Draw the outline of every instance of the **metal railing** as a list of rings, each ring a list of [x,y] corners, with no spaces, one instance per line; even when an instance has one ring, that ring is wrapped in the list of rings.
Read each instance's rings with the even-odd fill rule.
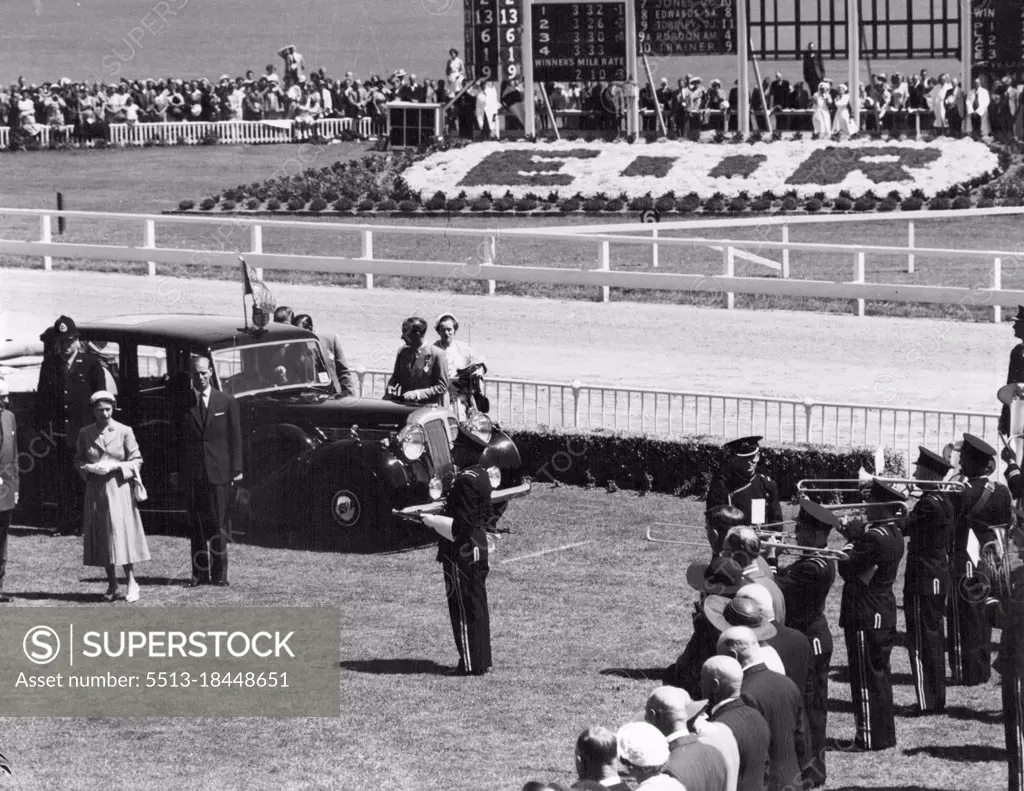
[[[744,395],[584,385],[580,382],[544,382],[488,377],[483,387],[491,403],[490,415],[500,424],[519,427],[541,426],[598,431],[630,431],[665,437],[704,436],[723,438],[755,434],[763,436],[766,442],[811,443],[842,448],[881,446],[909,457],[916,455],[919,444],[938,450],[968,431],[998,447],[998,413],[926,409],[909,407],[827,402]],[[391,372],[360,369],[356,370],[361,396],[382,397]]]

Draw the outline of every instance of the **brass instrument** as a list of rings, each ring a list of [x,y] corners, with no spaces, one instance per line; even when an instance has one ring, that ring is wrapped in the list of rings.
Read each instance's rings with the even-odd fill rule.
[[[841,550],[802,546],[794,543],[769,541],[763,539],[778,538],[778,534],[767,531],[754,530],[763,541],[762,552],[769,552],[794,554],[804,557],[820,557],[824,559],[841,560],[848,560],[848,555]],[[649,525],[646,530],[645,538],[648,542],[690,546],[706,549],[711,549],[706,542],[694,542],[678,539],[658,537],[653,534],[653,529],[659,526],[677,528],[696,529],[700,526],[675,523],[666,523],[662,522]]]
[[[963,482],[955,480],[936,481],[908,478],[892,478],[876,477],[879,483],[892,487],[904,487],[907,495],[916,497],[928,489],[941,491],[949,494],[962,492],[967,488]],[[865,486],[870,484],[870,477],[866,482],[863,478],[857,479],[806,479],[798,482],[797,488],[800,493],[805,495],[810,492],[861,492]]]

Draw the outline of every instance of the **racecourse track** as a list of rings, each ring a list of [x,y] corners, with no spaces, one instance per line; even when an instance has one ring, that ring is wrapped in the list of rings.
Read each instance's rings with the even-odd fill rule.
[[[372,369],[390,369],[398,345],[401,320],[419,314],[431,323],[442,312],[453,312],[461,322],[460,336],[487,358],[492,375],[533,380],[703,391],[938,409],[997,411],[995,392],[1004,381],[1007,355],[1014,342],[1009,325],[782,311],[728,310],[675,305],[617,302],[607,304],[505,296],[455,295],[450,293],[274,284],[269,276],[278,303],[312,315],[319,330],[339,332],[350,363]],[[0,269],[0,338],[34,336],[63,312],[79,321],[126,313],[228,313],[242,318],[240,283],[110,274]]]

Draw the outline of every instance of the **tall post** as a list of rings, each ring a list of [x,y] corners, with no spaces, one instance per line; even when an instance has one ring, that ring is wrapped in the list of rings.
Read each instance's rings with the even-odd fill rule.
[[[1002,289],[1001,257],[995,257],[993,264],[992,289],[997,290]],[[1001,323],[1001,305],[995,304],[992,309],[993,311],[993,323]]]
[[[962,88],[966,93],[971,87],[972,83],[971,79],[973,54],[972,50],[973,44],[972,27],[973,23],[972,4],[969,0],[964,0],[958,4],[960,15],[960,38],[961,60],[961,82]]]
[[[737,0],[736,4],[737,34],[738,95],[738,129],[744,138],[748,137],[750,133],[750,108],[749,71],[748,67],[750,39],[747,12],[747,0]]]
[[[735,265],[734,248],[726,245],[723,249],[723,278],[733,278],[735,275]],[[726,292],[726,309],[734,309],[734,292]],[[741,0],[740,5],[745,1]]]
[[[63,214],[58,214],[58,235],[63,235],[65,230],[65,219]],[[63,194],[60,192],[56,192],[56,204],[58,212],[62,212],[64,208]]]
[[[145,220],[145,227],[144,247],[148,249],[155,248],[155,220]],[[147,264],[148,276],[155,276],[156,272],[156,263],[148,260]]]
[[[656,269],[659,268],[659,245],[656,243],[652,245],[652,268]],[[657,240],[659,236],[657,225],[652,225],[652,239]]]
[[[637,70],[638,65],[637,46],[637,37],[635,13],[635,3],[631,0],[625,0],[623,9],[625,16],[626,58],[627,81],[629,85],[629,103],[627,121],[627,135],[638,137],[640,133],[639,112],[639,82]]]
[[[373,260],[373,240],[372,231],[363,229],[361,237],[363,238],[361,244],[362,250],[362,260]],[[372,272],[366,272],[365,277],[366,288],[371,291],[374,287],[374,276]]]
[[[524,126],[526,138],[532,137],[536,134],[535,105],[533,100],[534,92],[533,46],[532,37],[532,19],[533,13],[532,0],[524,0],[522,7],[522,17],[523,23],[521,48],[523,61],[522,65],[524,101]]]
[[[641,55],[642,61],[648,82],[651,88],[654,101],[658,128],[662,134],[667,135],[667,127],[662,110],[661,104],[658,98],[653,81],[653,75],[646,55]]]
[[[610,244],[607,240],[600,243],[599,266],[599,270],[607,272],[610,271]],[[606,285],[601,286],[602,302],[606,303],[610,301],[610,287]]]
[[[912,252],[915,246],[915,225],[912,220],[908,222],[908,249],[912,251],[908,253],[907,264],[907,273],[911,274],[915,273],[915,254]]]
[[[847,0],[847,34],[849,69],[849,76],[848,81],[850,101],[849,108],[852,124],[859,129],[860,102],[859,98],[860,30],[859,0]]]
[[[51,215],[45,214],[40,216],[40,242],[49,244],[52,240],[51,223]],[[52,271],[52,257],[44,254],[43,259],[44,271]]]
[[[790,252],[788,247],[784,247],[782,251],[781,274],[782,278],[790,278]],[[782,226],[782,240],[783,244],[789,244],[789,227],[787,223]]]
[[[859,252],[855,254],[854,278],[853,283],[865,283],[865,252]],[[865,300],[862,298],[857,298],[857,315],[861,317],[865,316]]]

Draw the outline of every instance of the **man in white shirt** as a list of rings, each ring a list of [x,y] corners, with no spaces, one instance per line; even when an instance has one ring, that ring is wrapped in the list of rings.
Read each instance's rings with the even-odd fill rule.
[[[988,137],[991,133],[991,128],[988,113],[990,101],[990,95],[987,89],[982,86],[979,78],[974,78],[972,88],[967,97],[967,113],[970,120],[971,134],[976,138],[980,136]]]

